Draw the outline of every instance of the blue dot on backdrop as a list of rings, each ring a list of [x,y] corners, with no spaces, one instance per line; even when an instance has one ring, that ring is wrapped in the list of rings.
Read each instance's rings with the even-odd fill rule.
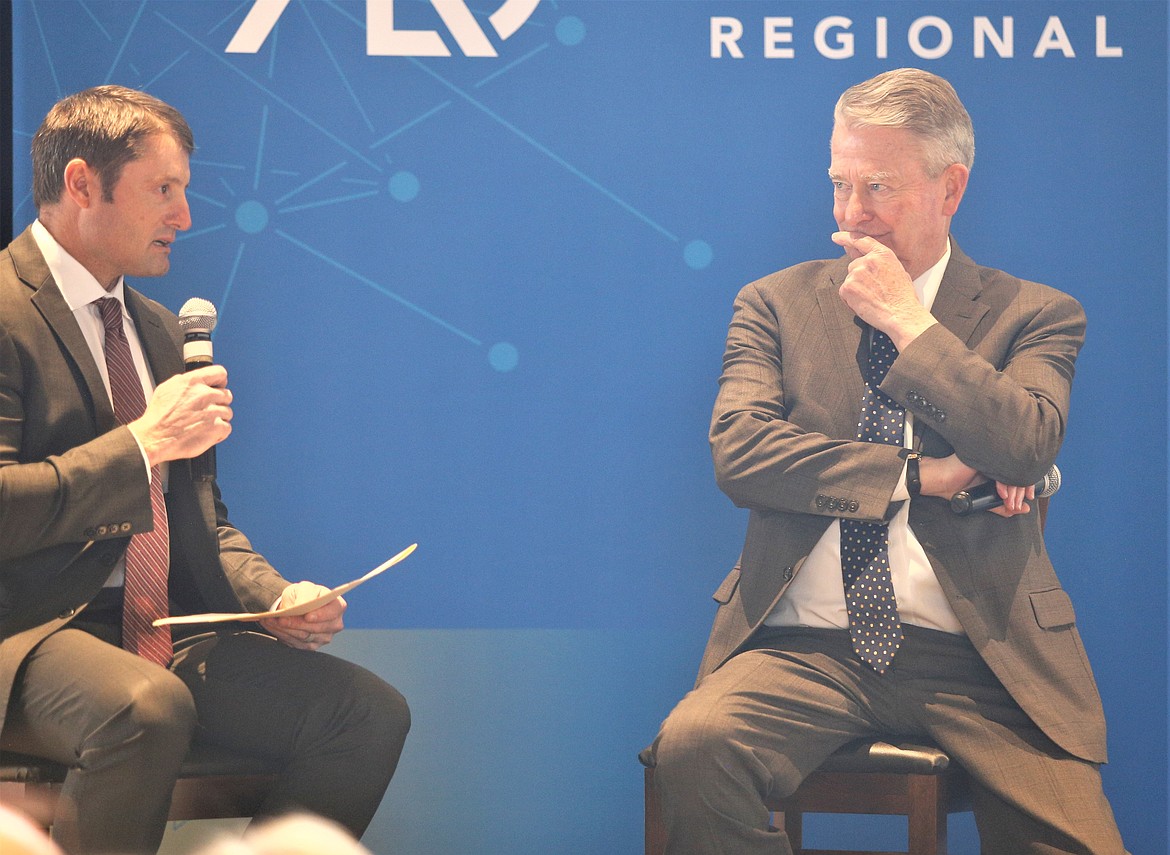
[[[493,368],[501,372],[507,372],[513,370],[519,362],[519,355],[517,349],[509,343],[501,342],[492,346],[489,352],[489,360]]]
[[[1046,540],[1093,663],[1111,728],[1105,784],[1131,852],[1167,852],[1166,247],[1167,8],[1165,3],[965,2],[662,0],[391,0],[393,19],[369,31],[366,0],[290,3],[238,53],[226,51],[255,2],[13,2],[14,198],[17,228],[32,220],[28,142],[47,109],[64,94],[110,81],[145,89],[182,109],[197,136],[190,197],[193,226],[174,247],[168,277],[130,283],[175,310],[194,295],[218,304],[215,357],[230,370],[234,432],[218,449],[219,480],[233,520],[287,577],[340,585],[417,541],[411,558],[348,594],[347,629],[329,648],[383,674],[410,698],[414,723],[401,766],[364,842],[378,855],[624,855],[641,851],[642,779],[636,756],[692,681],[715,607],[710,596],[738,557],[747,517],[716,488],[706,437],[734,295],[745,283],[807,258],[838,257],[826,170],[833,103],[844,88],[894,66],[920,65],[950,78],[973,116],[980,153],[953,230],[960,247],[977,261],[1073,293],[1090,318],[1060,465],[1065,480],[1049,511]],[[895,848],[905,824],[894,818],[807,818],[810,845],[851,849]],[[978,855],[971,817],[952,819],[951,855]],[[1119,490],[1142,501],[1101,500]]]
[[[263,231],[268,222],[268,211],[262,203],[255,201],[248,201],[241,204],[236,211],[236,222],[240,229],[249,234],[255,234]]]
[[[586,35],[584,21],[574,16],[566,16],[558,21],[555,28],[556,36],[561,43],[567,46],[575,46],[584,41]]]
[[[389,187],[391,195],[400,202],[409,202],[416,198],[420,189],[419,179],[413,173],[405,171],[398,171],[391,177]]]
[[[695,240],[688,243],[684,250],[684,258],[687,265],[693,269],[698,270],[704,269],[710,265],[713,259],[713,251],[710,245],[701,240]]]

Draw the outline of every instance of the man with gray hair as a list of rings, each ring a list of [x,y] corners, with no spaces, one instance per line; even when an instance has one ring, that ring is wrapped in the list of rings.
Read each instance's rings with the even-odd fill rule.
[[[786,796],[843,743],[868,737],[934,740],[970,773],[983,852],[1122,854],[1123,844],[1101,784],[1099,765],[1107,759],[1103,710],[1067,596],[1044,548],[1034,486],[1052,466],[1064,438],[1075,359],[1083,342],[1086,317],[1075,299],[1054,289],[976,264],[962,252],[949,231],[974,163],[972,121],[948,81],[914,68],[887,72],[847,90],[836,106],[829,171],[842,258],[802,263],[746,285],[736,298],[710,432],[718,485],[751,514],[740,560],[714,594],[719,606],[696,686],[666,719],[651,752],[672,853],[790,853],[784,833],[770,828],[764,798]],[[956,492],[990,482],[1003,503],[992,509],[958,516],[949,501]]]

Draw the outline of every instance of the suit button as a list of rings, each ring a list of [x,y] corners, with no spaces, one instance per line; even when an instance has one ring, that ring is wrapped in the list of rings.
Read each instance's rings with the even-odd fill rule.
[[[791,580],[793,576],[793,567],[787,567],[783,570],[782,575],[783,581],[787,582]]]
[[[849,503],[849,507],[848,510],[852,513],[856,513],[859,509],[859,502],[855,500],[851,500]]]
[[[124,522],[118,527],[120,532],[125,533],[131,532],[132,527],[132,523],[128,522]]]
[[[71,608],[63,611],[58,615],[58,619],[62,619],[62,620],[70,618],[75,615],[77,610],[73,608]]]
[[[84,537],[89,540],[93,540],[96,536],[96,530],[92,527],[87,527],[83,532]]]

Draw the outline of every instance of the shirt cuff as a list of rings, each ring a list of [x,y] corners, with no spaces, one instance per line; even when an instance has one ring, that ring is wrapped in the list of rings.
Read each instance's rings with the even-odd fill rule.
[[[130,431],[133,438],[140,452],[147,474],[149,482],[151,475],[151,467],[148,456],[143,445],[132,431]]]
[[[904,464],[902,471],[899,477],[899,480],[890,501],[902,501],[909,500],[911,496],[908,489],[906,476],[907,464]]]

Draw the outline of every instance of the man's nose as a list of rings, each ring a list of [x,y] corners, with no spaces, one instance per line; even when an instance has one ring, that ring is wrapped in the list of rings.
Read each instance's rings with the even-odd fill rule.
[[[192,223],[189,204],[186,198],[185,194],[179,196],[171,216],[171,223],[177,230],[184,231],[189,229]]]
[[[851,190],[843,205],[843,223],[855,224],[862,223],[870,217],[863,195],[856,190]]]

